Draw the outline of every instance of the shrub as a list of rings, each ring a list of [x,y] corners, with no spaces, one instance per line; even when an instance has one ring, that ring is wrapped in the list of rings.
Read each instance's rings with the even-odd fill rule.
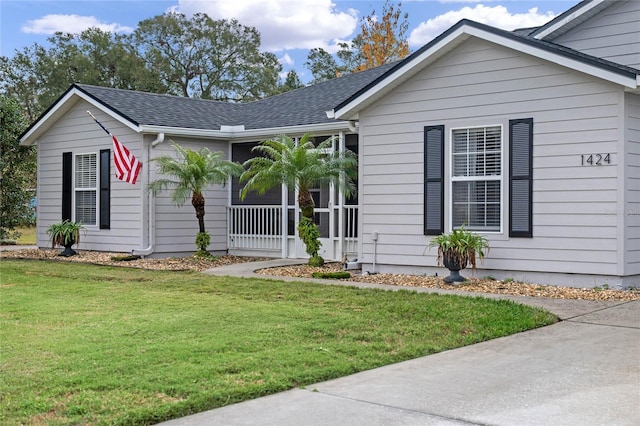
[[[317,256],[312,256],[309,260],[308,264],[309,266],[318,267],[324,265],[324,260],[321,256],[315,255]]]
[[[329,279],[340,279],[351,278],[351,274],[349,272],[343,271],[338,271],[334,272],[313,272],[312,275],[314,278]]]

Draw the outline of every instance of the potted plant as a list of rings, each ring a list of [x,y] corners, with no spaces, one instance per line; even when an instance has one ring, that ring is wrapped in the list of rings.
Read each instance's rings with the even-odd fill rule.
[[[65,220],[64,221],[52,224],[47,230],[47,234],[49,234],[52,245],[52,250],[57,245],[66,248],[58,255],[67,257],[72,256],[78,253],[70,247],[80,242],[80,231],[85,229],[81,222],[76,222]]]
[[[461,282],[466,279],[459,274],[459,271],[470,265],[475,271],[476,265],[476,257],[482,260],[489,249],[489,243],[487,239],[482,236],[470,231],[466,230],[463,225],[459,228],[455,229],[450,233],[444,233],[432,239],[429,247],[438,247],[438,255],[437,259],[438,265],[446,267],[450,270],[450,275],[443,280],[448,283],[457,282]]]

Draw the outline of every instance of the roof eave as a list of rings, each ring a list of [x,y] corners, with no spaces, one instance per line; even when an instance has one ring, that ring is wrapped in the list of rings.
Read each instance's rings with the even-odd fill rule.
[[[105,106],[104,104],[91,96],[74,85],[72,86],[25,131],[20,138],[20,145],[25,146],[31,146],[36,144],[39,137],[43,134],[79,100],[83,100],[135,131],[139,132],[139,126],[124,118]]]
[[[346,120],[353,120],[361,110],[375,101],[385,94],[392,88],[407,80],[411,76],[431,63],[469,37],[474,37],[531,55],[623,86],[627,89],[634,90],[638,88],[638,74],[626,71],[617,71],[604,65],[599,66],[594,63],[556,52],[549,48],[536,44],[540,42],[517,36],[506,36],[500,31],[488,31],[484,25],[466,22],[460,25],[444,37],[428,47],[418,55],[409,59],[407,63],[393,69],[379,81],[361,93],[329,112],[335,119]]]
[[[532,33],[531,36],[537,39],[542,40],[550,37],[555,38],[553,34],[559,35],[567,31],[564,28],[572,25],[575,20],[583,16],[594,9],[600,7],[606,0],[592,0],[590,1],[583,1],[551,21]]]
[[[242,129],[242,126],[235,126],[229,130],[221,130],[201,129],[148,125],[139,126],[139,132],[145,134],[151,134],[164,133],[168,136],[180,137],[208,138],[230,140],[253,138],[268,138],[278,134],[292,134],[315,133],[344,130],[349,129],[349,123],[342,121],[334,121],[336,122],[280,127],[253,129]]]

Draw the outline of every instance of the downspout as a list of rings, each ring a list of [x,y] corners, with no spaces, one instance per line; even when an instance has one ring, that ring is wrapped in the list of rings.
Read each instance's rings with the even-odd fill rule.
[[[148,215],[147,219],[148,233],[148,246],[143,249],[132,249],[131,253],[132,255],[147,256],[153,253],[155,246],[154,242],[155,210],[155,204],[151,192],[147,190],[148,200]],[[146,184],[149,185],[151,178],[151,171],[148,165],[151,154],[151,149],[164,142],[165,134],[163,133],[158,133],[156,139],[150,143],[147,149],[147,157],[145,161],[147,165],[147,175]],[[144,185],[142,189],[144,195],[145,190]]]

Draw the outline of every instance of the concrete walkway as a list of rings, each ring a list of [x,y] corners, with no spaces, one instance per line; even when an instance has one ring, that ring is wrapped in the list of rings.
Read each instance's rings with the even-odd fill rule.
[[[220,425],[501,425],[640,425],[640,302],[601,302],[490,295],[484,296],[494,298],[505,298],[534,306],[541,306],[558,315],[563,321],[550,326],[360,373],[338,379],[284,392],[163,423],[167,426]],[[230,265],[206,272],[214,275],[256,276],[253,271],[264,267],[295,263],[287,260]],[[339,284],[395,290],[394,286],[333,282]],[[451,293],[444,290],[418,289],[416,291]]]

